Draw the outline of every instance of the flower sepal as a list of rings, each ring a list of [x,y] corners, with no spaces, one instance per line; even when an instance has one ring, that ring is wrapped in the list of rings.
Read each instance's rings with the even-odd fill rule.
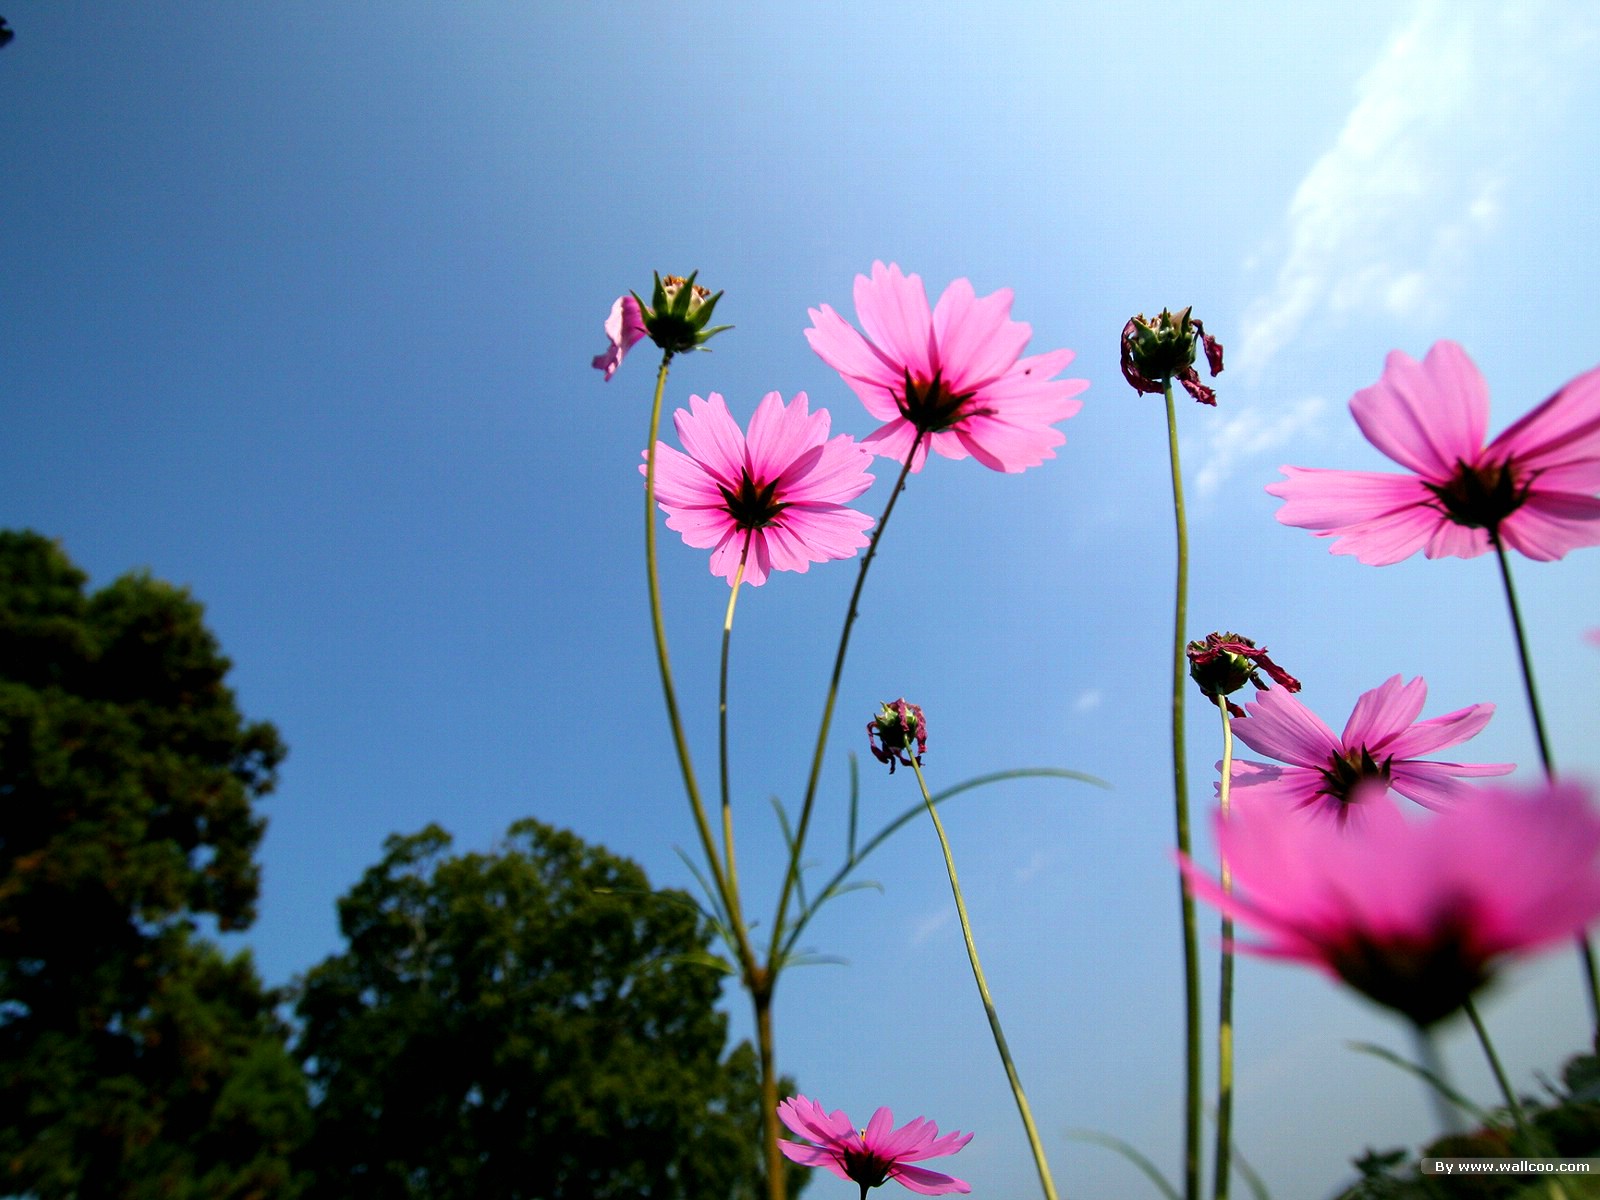
[[[1301,691],[1301,683],[1272,661],[1265,648],[1257,646],[1253,640],[1235,633],[1209,633],[1204,640],[1187,643],[1191,677],[1203,693],[1220,707],[1225,703],[1231,716],[1244,718],[1246,714],[1238,705],[1224,699],[1249,683],[1264,691],[1268,686],[1259,673],[1264,670],[1276,682],[1290,692]]]
[[[925,719],[920,705],[910,704],[903,699],[881,704],[879,713],[867,723],[870,750],[878,761],[889,766],[891,775],[895,771],[897,762],[901,765],[919,765],[926,748],[927,736]]]
[[[1174,313],[1164,308],[1158,316],[1147,319],[1142,313],[1126,322],[1121,339],[1121,365],[1125,378],[1140,393],[1161,394],[1176,379],[1197,402],[1215,406],[1216,392],[1202,383],[1194,365],[1197,349],[1203,349],[1210,374],[1214,377],[1223,371],[1223,348],[1218,340],[1205,332],[1202,322],[1192,316],[1192,305]]]
[[[636,293],[632,295],[639,307],[646,335],[667,354],[683,353],[704,348],[706,342],[719,333],[731,329],[731,325],[707,327],[723,291],[713,294],[695,283],[698,271],[686,277],[655,275],[651,302],[648,306]]]

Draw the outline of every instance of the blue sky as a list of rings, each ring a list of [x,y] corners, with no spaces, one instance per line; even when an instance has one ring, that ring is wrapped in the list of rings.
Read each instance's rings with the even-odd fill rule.
[[[1191,629],[1249,632],[1305,682],[1304,700],[1337,727],[1358,694],[1396,673],[1429,679],[1428,716],[1491,700],[1501,712],[1462,758],[1535,763],[1496,575],[1489,559],[1365,567],[1272,520],[1279,464],[1382,469],[1344,410],[1396,346],[1418,357],[1441,336],[1463,343],[1490,381],[1494,432],[1599,358],[1592,315],[1600,236],[1591,169],[1600,152],[1596,19],[1552,2],[1505,13],[1444,3],[1190,6],[1136,18],[1121,5],[532,5],[239,6],[15,3],[5,10],[18,39],[1,53],[0,320],[0,522],[56,536],[98,584],[139,567],[193,588],[229,656],[242,708],[279,726],[292,750],[268,813],[261,919],[245,938],[268,981],[285,982],[339,947],[334,904],[393,834],[441,822],[464,849],[489,847],[515,818],[533,814],[641,861],[660,885],[690,884],[673,847],[692,845],[649,647],[637,474],[653,371],[644,350],[608,385],[589,367],[611,299],[660,271],[700,270],[736,329],[673,367],[668,404],[717,390],[743,421],[766,391],[805,392],[847,433],[872,429],[856,399],[804,343],[808,306],[851,312],[851,280],[880,258],[921,274],[934,292],[963,275],[983,294],[1008,286],[1039,350],[1070,346],[1091,386],[1056,461],[1014,477],[938,459],[906,491],[869,580],[830,751],[812,858],[827,869],[843,843],[846,764],[877,701],[905,694],[929,712],[933,787],[1008,765],[1063,765],[1103,776],[1115,790],[1019,783],[955,803],[946,817],[992,985],[1065,1193],[1138,1195],[1133,1169],[1064,1130],[1108,1130],[1176,1167],[1181,1026],[1163,673],[1170,617],[1171,523],[1160,399],[1133,395],[1117,371],[1117,333],[1133,312],[1192,304],[1229,351],[1218,408],[1179,411],[1193,538]],[[972,988],[932,832],[913,824],[869,866],[884,888],[837,901],[807,941],[850,962],[787,975],[778,998],[779,1058],[808,1094],[863,1117],[880,1103],[979,1135],[950,1167],[986,1196],[1029,1194],[1033,1169]],[[1425,1137],[1430,1111],[1408,1081],[1345,1043],[1408,1044],[1398,1025],[1310,973],[1251,961],[1240,969],[1238,1143],[1281,1197],[1329,1194],[1359,1150]],[[740,861],[754,911],[771,906],[781,847],[767,797],[797,802],[853,565],[828,563],[741,596],[732,670]],[[1516,565],[1559,762],[1600,777],[1596,743],[1599,553]],[[715,769],[715,669],[726,585],[665,530],[661,566],[672,648],[701,771]],[[1509,972],[1485,1011],[1520,1079],[1555,1068],[1585,1037],[1570,954]],[[914,780],[867,761],[861,803],[869,828],[915,802]],[[1218,750],[1210,708],[1190,708],[1197,812]],[[1491,1096],[1471,1043],[1454,1030],[1445,1051],[1469,1091]]]

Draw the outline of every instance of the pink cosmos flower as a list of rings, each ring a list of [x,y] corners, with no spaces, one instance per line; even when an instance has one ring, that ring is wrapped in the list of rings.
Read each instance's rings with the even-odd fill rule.
[[[1417,722],[1426,698],[1426,681],[1420,676],[1405,684],[1398,674],[1361,696],[1339,737],[1286,688],[1261,692],[1232,729],[1242,743],[1287,765],[1235,760],[1231,787],[1285,806],[1319,809],[1345,821],[1358,800],[1357,785],[1373,781],[1430,808],[1448,807],[1461,790],[1459,779],[1503,775],[1514,770],[1514,764],[1463,764],[1419,760],[1417,756],[1466,741],[1482,730],[1494,712],[1493,704],[1481,703],[1429,720]]]
[[[1230,894],[1188,860],[1181,863],[1191,892],[1262,935],[1265,941],[1239,950],[1313,965],[1425,1028],[1455,1011],[1489,978],[1501,957],[1523,955],[1578,934],[1600,914],[1600,822],[1584,786],[1565,782],[1538,786],[1530,792],[1486,787],[1469,804],[1420,820],[1408,820],[1379,788],[1361,802],[1368,819],[1345,830],[1274,804],[1242,803],[1225,819],[1216,814],[1217,845],[1238,889]]]
[[[826,410],[810,411],[803,391],[786,407],[778,391],[765,395],[750,423],[748,438],[735,423],[721,395],[691,396],[689,411],[678,410],[673,418],[686,454],[658,441],[656,495],[668,523],[693,548],[712,548],[711,571],[733,582],[744,557],[744,581],[759,587],[773,570],[807,571],[810,563],[849,558],[870,541],[865,535],[874,518],[844,505],[870,488],[872,455],[847,434],[829,438],[830,416]]]
[[[920,472],[930,446],[948,459],[972,457],[993,470],[1016,473],[1050,458],[1066,436],[1051,426],[1074,415],[1082,406],[1074,397],[1089,386],[1085,379],[1054,379],[1075,357],[1069,349],[1020,358],[1031,335],[1030,325],[1009,320],[1013,293],[1005,288],[979,300],[967,278],[952,281],[931,313],[921,277],[875,261],[870,278],[857,276],[853,290],[856,309],[865,337],[827,305],[809,311],[813,326],[805,334],[815,352],[841,374],[872,415],[887,422],[863,441],[876,453],[904,463],[915,446],[911,469]]]
[[[1485,382],[1467,354],[1455,342],[1439,341],[1420,364],[1398,350],[1389,354],[1381,381],[1352,397],[1350,410],[1368,441],[1415,475],[1282,467],[1287,479],[1265,489],[1287,501],[1277,513],[1278,521],[1336,539],[1330,550],[1372,565],[1395,564],[1421,549],[1429,557],[1475,557],[1492,548],[1493,539],[1536,560],[1558,560],[1571,550],[1600,543],[1600,366],[1577,377],[1484,446],[1489,404]]]
[[[818,1103],[801,1095],[782,1101],[777,1113],[790,1130],[817,1144],[809,1145],[780,1140],[778,1146],[789,1159],[806,1166],[823,1167],[841,1178],[859,1183],[863,1200],[868,1189],[893,1179],[914,1192],[925,1195],[971,1192],[970,1186],[960,1179],[908,1164],[914,1161],[957,1153],[974,1135],[958,1131],[939,1137],[937,1125],[920,1116],[899,1129],[892,1129],[893,1115],[888,1107],[877,1108],[865,1129],[857,1130],[842,1110],[828,1114]]]
[[[616,372],[628,350],[647,334],[639,302],[631,295],[624,295],[616,300],[603,328],[610,344],[605,352],[592,358],[592,367],[604,371],[604,378],[607,382]]]

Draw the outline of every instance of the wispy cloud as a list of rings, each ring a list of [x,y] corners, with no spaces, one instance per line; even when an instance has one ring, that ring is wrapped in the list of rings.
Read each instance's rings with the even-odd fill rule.
[[[949,925],[954,911],[952,906],[945,905],[932,913],[921,918],[914,926],[911,933],[911,945],[921,946]]]
[[[1576,48],[1594,45],[1594,20],[1552,4],[1477,6],[1429,0],[1417,4],[1357,84],[1355,102],[1332,146],[1314,162],[1289,202],[1283,228],[1273,239],[1282,261],[1266,292],[1246,309],[1238,351],[1230,355],[1229,368],[1255,373],[1313,320],[1363,313],[1413,317],[1442,302],[1467,256],[1500,221],[1503,192],[1541,114],[1536,106],[1550,104],[1564,70],[1577,69]]]
[[[1078,714],[1084,714],[1099,708],[1103,702],[1103,694],[1097,689],[1088,689],[1077,696],[1073,704],[1073,711]]]
[[[1202,497],[1213,495],[1245,460],[1262,455],[1303,435],[1315,427],[1319,417],[1329,406],[1321,397],[1308,397],[1285,406],[1270,414],[1258,408],[1242,409],[1230,412],[1218,422],[1209,423],[1203,463],[1196,476],[1197,493]]]

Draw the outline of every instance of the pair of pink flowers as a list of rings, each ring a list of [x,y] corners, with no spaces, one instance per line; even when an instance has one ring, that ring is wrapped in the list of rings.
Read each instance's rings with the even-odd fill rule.
[[[1396,676],[1361,696],[1338,736],[1285,687],[1262,691],[1232,728],[1243,743],[1280,762],[1235,762],[1232,777],[1234,805],[1226,818],[1217,813],[1216,842],[1238,890],[1226,890],[1187,861],[1181,863],[1192,891],[1266,939],[1241,950],[1314,965],[1424,1028],[1454,1013],[1490,978],[1497,963],[1578,934],[1600,914],[1600,820],[1581,785],[1545,785],[1527,796],[1508,789],[1466,789],[1460,780],[1507,774],[1513,764],[1464,764],[1419,758],[1475,736],[1491,718],[1493,705],[1479,704],[1421,722],[1426,683]],[[1427,820],[1408,820],[1388,793],[1392,790],[1438,812]]]
[[[952,460],[970,456],[996,471],[1017,472],[1045,461],[1066,438],[1052,426],[1077,412],[1086,380],[1054,379],[1074,357],[1068,349],[1022,358],[1032,330],[1009,317],[1013,294],[1007,289],[979,299],[966,278],[954,281],[931,310],[921,279],[880,262],[854,283],[857,315],[866,337],[826,305],[812,310],[808,341],[884,424],[860,443],[843,435],[829,439],[830,418],[824,409],[810,414],[803,392],[786,408],[777,392],[764,398],[747,434],[737,428],[721,396],[691,397],[691,407],[673,418],[686,454],[658,442],[658,499],[669,523],[692,546],[712,549],[711,571],[733,581],[743,560],[747,582],[760,585],[771,570],[805,570],[810,563],[849,557],[865,545],[872,518],[845,506],[873,482],[865,467],[875,453],[921,469],[929,448]],[[647,334],[641,309],[632,296],[619,298],[605,327],[610,348],[593,361],[610,379],[628,349]]]

